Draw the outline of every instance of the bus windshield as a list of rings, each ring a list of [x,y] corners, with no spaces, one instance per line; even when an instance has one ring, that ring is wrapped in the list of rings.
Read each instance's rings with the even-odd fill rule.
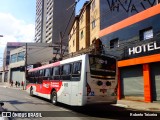
[[[106,76],[115,77],[116,73],[116,60],[113,58],[107,57],[105,56],[91,55],[89,56],[90,70],[91,75],[95,75]]]

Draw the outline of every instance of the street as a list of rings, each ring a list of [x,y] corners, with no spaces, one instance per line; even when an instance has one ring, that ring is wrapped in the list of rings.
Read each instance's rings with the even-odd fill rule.
[[[64,119],[73,120],[71,119],[78,120],[97,120],[116,119],[124,119],[124,118],[128,119],[133,118],[129,116],[131,112],[132,113],[139,112],[134,110],[133,110],[115,106],[110,105],[106,106],[96,105],[81,107],[72,107],[67,105],[61,104],[60,104],[57,106],[52,105],[49,100],[44,99],[39,97],[34,96],[34,97],[29,96],[29,95],[26,91],[22,90],[9,88],[1,87],[0,88],[0,101],[5,103],[3,104],[5,104],[3,108],[8,112],[12,111],[20,113],[29,113],[27,112],[34,113],[40,113],[39,117],[34,119],[42,120],[41,119],[51,120],[56,119],[56,120],[66,118]],[[22,119],[23,118],[17,117],[11,119],[16,120]],[[24,118],[27,119],[33,119],[31,114],[31,118]],[[13,115],[16,116],[17,114]],[[129,117],[131,118],[126,118]]]

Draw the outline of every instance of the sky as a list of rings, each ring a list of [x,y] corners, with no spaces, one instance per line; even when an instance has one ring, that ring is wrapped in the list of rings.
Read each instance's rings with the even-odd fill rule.
[[[0,66],[2,66],[3,54],[5,47],[7,42],[32,42],[34,41],[35,29],[35,24],[36,6],[36,0],[1,0],[0,9],[0,35],[3,35],[3,37],[0,37]],[[80,0],[77,5],[76,10],[76,14],[78,14],[80,10],[83,5],[87,0]]]

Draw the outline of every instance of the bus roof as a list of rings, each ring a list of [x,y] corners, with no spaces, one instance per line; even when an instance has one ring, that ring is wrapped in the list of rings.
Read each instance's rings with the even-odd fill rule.
[[[28,72],[36,71],[39,70],[52,67],[62,65],[60,64],[65,64],[70,62],[79,61],[77,60],[82,60],[82,56],[83,56],[87,55],[85,54],[71,58],[65,59],[64,60],[53,63],[45,65],[35,68],[29,70]]]
[[[57,62],[45,65],[35,68],[29,70],[28,72],[30,72],[40,70],[46,68],[50,68],[51,67],[60,65],[60,61]]]

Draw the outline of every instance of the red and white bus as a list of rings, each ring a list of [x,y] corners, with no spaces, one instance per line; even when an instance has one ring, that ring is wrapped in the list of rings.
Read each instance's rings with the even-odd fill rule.
[[[116,95],[117,89],[116,68],[116,61],[114,58],[100,55],[85,54],[76,57],[70,58],[57,62],[46,65],[36,68],[30,69],[28,72],[28,83],[26,88],[28,92],[29,92],[31,96],[34,95],[50,99],[53,104],[57,104],[57,102],[58,102],[74,106],[82,106],[87,104],[104,103],[110,104],[112,103],[116,103],[117,101],[117,93]]]

